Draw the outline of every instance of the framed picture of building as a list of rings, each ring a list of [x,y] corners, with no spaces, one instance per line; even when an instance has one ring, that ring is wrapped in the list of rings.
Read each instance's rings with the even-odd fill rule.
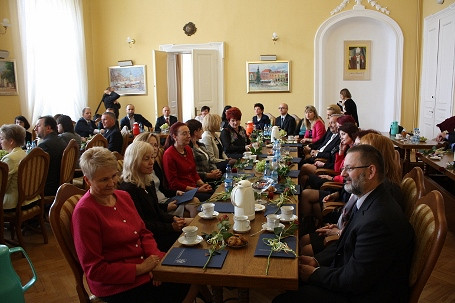
[[[371,60],[371,41],[366,40],[364,41],[344,41],[344,71],[343,80],[370,80]]]
[[[6,96],[9,95],[18,95],[17,82],[16,62],[13,60],[0,60],[0,95]]]
[[[146,85],[146,72],[145,65],[135,65],[131,66],[122,66],[124,67],[117,66],[109,67],[109,86],[114,87],[115,91],[120,95],[140,95],[147,94]]]
[[[247,78],[247,93],[276,92],[290,92],[290,61],[258,61],[254,62],[246,62]]]

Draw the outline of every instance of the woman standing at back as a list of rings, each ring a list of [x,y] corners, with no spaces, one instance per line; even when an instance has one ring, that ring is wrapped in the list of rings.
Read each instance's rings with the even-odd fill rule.
[[[359,121],[358,117],[356,104],[351,98],[351,94],[347,88],[345,88],[340,91],[340,95],[341,101],[338,102],[338,107],[339,105],[342,111],[345,115],[351,115],[354,119],[356,122],[358,128],[359,126]]]

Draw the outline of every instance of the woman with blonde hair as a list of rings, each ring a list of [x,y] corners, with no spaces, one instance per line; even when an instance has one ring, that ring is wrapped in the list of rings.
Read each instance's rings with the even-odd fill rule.
[[[228,158],[225,153],[222,143],[217,134],[219,131],[219,126],[221,122],[221,117],[216,114],[212,114],[208,113],[204,118],[202,122],[202,126],[203,132],[201,141],[205,146],[207,152],[212,162],[214,162],[218,169],[224,171],[227,163],[228,162]]]
[[[306,131],[304,137],[300,142],[303,143],[307,143],[316,142],[324,136],[326,131],[325,126],[323,119],[319,116],[317,111],[315,107],[311,105],[305,106],[305,116],[304,120]]]
[[[179,190],[172,190],[168,188],[163,170],[162,161],[163,151],[160,147],[158,134],[148,132],[143,132],[135,137],[134,142],[141,141],[149,143],[154,149],[153,156],[155,160],[151,176],[154,183],[159,204],[162,209],[170,214],[181,217],[188,216],[192,218],[197,215],[197,208],[200,204],[199,198],[195,197],[190,201],[183,204],[177,205],[176,201],[173,197],[184,195],[184,192]],[[186,209],[188,213],[184,213]]]

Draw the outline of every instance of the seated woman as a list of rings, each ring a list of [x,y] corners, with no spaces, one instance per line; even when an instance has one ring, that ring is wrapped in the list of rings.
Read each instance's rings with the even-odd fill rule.
[[[220,136],[223,147],[225,152],[228,157],[232,158],[237,159],[241,158],[246,150],[250,148],[250,141],[246,133],[244,128],[240,126],[242,113],[237,107],[231,107],[226,113],[226,117],[229,123],[227,127],[222,130]]]
[[[59,135],[60,139],[61,138],[68,144],[71,139],[75,140],[79,147],[81,146],[81,137],[77,134],[76,134],[74,130],[74,126],[72,120],[69,116],[64,115],[60,115],[57,119],[57,127]]]
[[[202,124],[203,131],[201,142],[205,145],[206,151],[209,156],[218,168],[224,173],[228,162],[228,158],[225,153],[221,142],[217,134],[219,131],[219,126],[221,122],[221,117],[216,114],[212,114],[208,113],[204,118]]]
[[[305,118],[300,121],[300,123],[305,123],[306,130],[305,133],[304,138],[299,141],[302,143],[309,143],[316,142],[324,136],[326,131],[323,119],[319,116],[315,107],[310,105],[305,107]],[[300,130],[301,126],[301,125],[296,128],[296,131]]]
[[[178,122],[173,124],[169,130],[169,135],[164,146],[165,150],[163,157],[163,166],[165,175],[170,189],[175,190],[188,191],[197,188],[197,192],[195,196],[202,202],[210,198],[214,192],[211,186],[203,181],[200,177],[197,172],[192,150],[189,145],[191,138],[189,129],[187,125],[181,122]]]
[[[189,212],[189,217],[194,218],[198,213],[197,209],[200,204],[199,199],[195,197],[190,201],[183,204],[177,205],[175,200],[170,199],[176,196],[180,196],[184,194],[184,192],[179,190],[172,190],[167,187],[162,165],[162,149],[160,149],[158,136],[156,134],[149,132],[143,132],[135,137],[133,141],[141,141],[149,143],[153,148],[154,152],[152,155],[155,159],[151,176],[155,186],[156,194],[158,198],[158,202],[161,208],[162,209],[172,215],[182,217],[186,216],[184,212],[185,210]]]
[[[301,171],[299,178],[299,183],[304,189],[308,186],[314,189],[319,189],[322,184],[328,181],[342,182],[343,180],[340,175],[344,160],[345,155],[349,147],[351,147],[354,143],[356,135],[358,128],[354,125],[356,124],[348,123],[344,124],[338,128],[340,139],[340,143],[338,151],[335,156],[334,171],[339,174],[334,176],[326,175],[316,175],[317,166],[312,164],[306,164],[302,166]]]
[[[7,164],[9,169],[8,176],[7,186],[3,202],[4,211],[15,211],[18,200],[18,190],[17,183],[19,162],[26,157],[26,152],[21,148],[24,144],[26,134],[25,128],[19,125],[13,124],[3,124],[0,129],[0,143],[3,149],[9,153],[0,160]],[[34,205],[34,200],[24,202],[23,208],[31,207],[31,205]]]
[[[135,205],[138,212],[145,224],[147,229],[152,232],[160,250],[163,251],[168,251],[181,234],[181,229],[193,220],[189,218],[185,219],[170,215],[159,207],[158,198],[155,189],[155,185],[152,178],[153,167],[156,152],[152,145],[142,141],[135,141],[127,147],[124,158],[123,170],[118,188],[129,193]]]
[[[204,143],[198,142],[202,137],[202,124],[198,121],[194,119],[190,119],[192,120],[185,121],[189,129],[191,138],[190,145],[192,149],[196,165],[196,169],[198,174],[203,181],[211,183],[211,182],[220,180],[222,176],[222,172],[217,168],[216,164],[216,160],[208,154],[207,150]]]
[[[263,130],[265,125],[269,125],[271,124],[270,119],[268,116],[263,113],[264,112],[264,108],[263,104],[259,103],[255,103],[257,104],[254,104],[254,108],[256,115],[252,118],[253,122],[256,127],[257,130]]]
[[[24,116],[20,115],[20,116],[15,117],[15,124],[18,125],[22,126],[26,131],[25,134],[25,143],[23,147],[25,150],[25,144],[29,142],[31,143],[32,141],[32,135],[28,130],[30,127],[30,125],[28,121]]]
[[[80,199],[75,208],[72,217],[72,229],[75,247],[79,261],[86,276],[87,283],[92,293],[106,302],[192,302],[196,293],[187,285],[171,283],[161,283],[154,281],[152,271],[164,256],[164,252],[160,251],[152,233],[147,228],[139,215],[129,194],[116,188],[118,179],[117,160],[110,150],[100,147],[93,147],[83,153],[81,157],[80,164],[85,180],[90,187],[86,194]]]
[[[401,177],[401,167],[397,164],[399,160],[396,155],[392,141],[388,138],[373,130],[365,130],[360,137],[359,144],[368,144],[374,147],[383,155],[384,161],[384,166],[385,184],[400,205],[402,200],[402,195],[400,187]],[[324,237],[339,234],[342,232],[343,223],[340,219],[340,212],[336,212],[324,220],[328,224],[322,228],[317,229],[315,233],[306,234],[300,238],[299,245],[301,254],[312,256],[318,253],[324,249]],[[305,200],[316,201],[315,203],[312,203],[311,208],[303,207],[306,216],[315,215],[322,221],[322,210],[324,203],[332,201],[341,201],[348,202],[351,195],[343,189],[339,192],[331,193],[327,191],[305,190],[302,194],[301,204],[298,206],[303,206]]]

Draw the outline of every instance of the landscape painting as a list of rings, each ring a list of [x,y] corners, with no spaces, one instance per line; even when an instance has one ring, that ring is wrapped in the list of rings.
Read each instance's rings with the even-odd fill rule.
[[[289,61],[259,61],[257,62],[247,62],[246,66],[247,68],[247,93],[266,92],[290,92],[290,65]]]
[[[0,95],[18,95],[17,86],[16,68],[15,61],[11,60],[0,60]]]
[[[136,65],[132,66],[128,66],[122,67],[119,66],[109,67],[109,86],[114,87],[115,91],[120,95],[138,95],[147,93],[146,88],[146,84],[145,65]]]

